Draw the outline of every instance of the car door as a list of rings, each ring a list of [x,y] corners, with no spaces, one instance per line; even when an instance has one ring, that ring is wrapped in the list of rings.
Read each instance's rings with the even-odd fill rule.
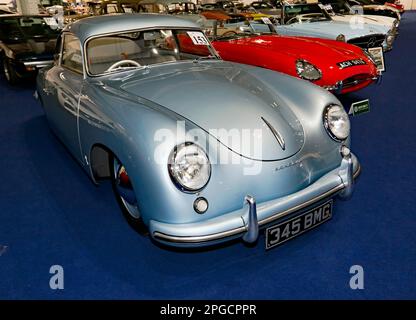
[[[48,110],[47,110],[48,119],[51,123],[55,132],[77,159],[81,160],[81,154],[78,133],[78,121],[80,96],[84,80],[81,45],[79,39],[71,33],[64,33],[62,37],[61,50],[59,60],[52,69],[49,70],[46,78],[47,82],[45,87],[48,94]]]

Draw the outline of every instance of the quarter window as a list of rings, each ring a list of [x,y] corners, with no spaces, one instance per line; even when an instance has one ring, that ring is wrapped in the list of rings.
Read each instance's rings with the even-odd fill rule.
[[[83,73],[82,60],[81,48],[79,39],[72,35],[68,34],[64,36],[64,39],[62,57],[61,66],[62,66],[70,70],[81,74]]]

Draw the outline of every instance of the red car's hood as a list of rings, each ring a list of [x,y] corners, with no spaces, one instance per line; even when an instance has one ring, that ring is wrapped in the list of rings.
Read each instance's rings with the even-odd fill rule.
[[[295,37],[275,35],[260,35],[262,36],[248,37],[229,41],[230,43],[255,47],[262,48],[282,54],[286,55],[290,55],[297,59],[298,58],[309,60],[313,57],[332,63],[336,63],[357,57],[357,53],[348,48],[340,42],[332,40],[325,40],[316,38],[304,37]],[[218,42],[214,41],[214,45],[217,49],[216,43]]]

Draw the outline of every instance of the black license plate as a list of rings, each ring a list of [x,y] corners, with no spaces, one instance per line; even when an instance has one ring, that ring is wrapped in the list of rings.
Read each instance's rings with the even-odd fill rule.
[[[304,213],[281,223],[270,227],[266,229],[266,249],[270,249],[304,233],[327,221],[332,218],[332,212],[333,202],[332,199]]]
[[[353,59],[355,60],[342,61],[344,62],[337,63],[338,67],[341,69],[349,68],[350,67],[362,65],[366,65],[366,62],[364,60],[360,59]]]

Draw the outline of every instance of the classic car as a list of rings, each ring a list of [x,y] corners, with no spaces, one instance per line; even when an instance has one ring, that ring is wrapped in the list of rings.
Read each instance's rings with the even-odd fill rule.
[[[238,9],[232,1],[225,0],[221,0],[215,2],[202,4],[201,6],[201,10],[219,10],[231,13],[236,11]]]
[[[356,46],[333,40],[305,37],[295,37],[278,35],[272,25],[249,22],[249,28],[253,31],[250,33],[237,30],[225,36],[215,38],[212,43],[223,60],[253,65],[281,72],[310,81],[326,89],[338,94],[356,91],[369,85],[379,79],[379,74],[372,58],[367,52]]]
[[[279,8],[274,7],[270,2],[262,1],[253,1],[249,6],[253,8],[259,12],[260,13],[261,13],[273,16],[276,18],[280,18],[281,14],[281,6],[279,6]]]
[[[245,17],[246,20],[253,20],[258,21],[263,19],[266,18],[273,22],[275,25],[280,17],[277,19],[276,20],[275,16],[262,13],[259,12],[255,9],[251,7],[246,7],[241,10],[240,10],[239,14]]]
[[[377,5],[384,5],[388,7],[390,7],[397,10],[402,14],[404,13],[405,9],[404,5],[398,0],[372,0],[373,3]]]
[[[53,64],[53,55],[55,50],[56,40],[60,32],[51,28],[46,22],[49,17],[36,15],[34,16],[13,14],[15,15],[6,15],[0,16],[0,58],[2,61],[4,75],[10,84],[16,84],[21,78],[34,77],[40,68]]]
[[[198,9],[196,4],[190,0],[140,0],[140,6],[145,9],[141,12],[157,13],[170,14],[198,14]]]
[[[237,14],[233,13],[227,13],[223,11],[212,10],[208,10],[206,11],[202,11],[200,14],[209,20],[214,20],[219,22],[221,26],[228,27],[238,27],[244,25],[245,22],[253,16],[250,15],[248,16],[244,14],[240,13]],[[197,24],[201,25],[200,23]]]
[[[346,0],[320,0],[320,3],[324,5],[324,9],[330,14],[333,20],[347,21],[351,21],[351,18],[355,18],[357,17],[361,19],[363,23],[367,24],[371,24],[382,25],[389,28],[393,29],[394,32],[396,32],[400,24],[400,20],[391,17],[375,15],[365,14],[359,14],[354,11],[351,7]]]
[[[37,94],[51,128],[95,183],[111,178],[115,196],[128,221],[138,228],[143,225],[152,239],[174,246],[204,246],[239,238],[249,243],[256,242],[260,230],[266,228],[267,248],[277,245],[329,219],[332,215],[333,197],[349,198],[353,192],[354,179],[360,172],[359,162],[350,150],[350,120],[341,104],[334,95],[306,81],[263,68],[227,62],[220,59],[200,28],[190,21],[166,15],[142,14],[128,14],[84,18],[63,29],[56,63],[50,68],[42,69],[37,79]],[[278,234],[283,222],[289,230]],[[195,46],[188,45],[181,47],[184,40],[190,40]]]
[[[357,13],[362,13],[367,14],[384,16],[391,17],[396,19],[401,20],[401,15],[399,10],[390,6],[382,5],[372,2],[374,1],[368,0],[347,0],[353,10]]]
[[[212,25],[206,21],[206,18],[202,15],[200,15],[196,5],[190,0],[108,0],[101,3],[100,15],[115,13],[148,13],[167,14],[180,15],[183,19],[188,19],[202,26],[208,27]]]
[[[282,12],[281,24],[276,26],[278,33],[283,35],[304,36],[333,39],[353,44],[365,49],[372,47],[382,47],[386,51],[391,49],[395,38],[394,34],[386,33],[385,28],[374,25],[363,25],[354,28],[349,22],[334,21],[326,11],[321,8],[320,4],[315,3],[309,4],[288,4],[284,3]]]

